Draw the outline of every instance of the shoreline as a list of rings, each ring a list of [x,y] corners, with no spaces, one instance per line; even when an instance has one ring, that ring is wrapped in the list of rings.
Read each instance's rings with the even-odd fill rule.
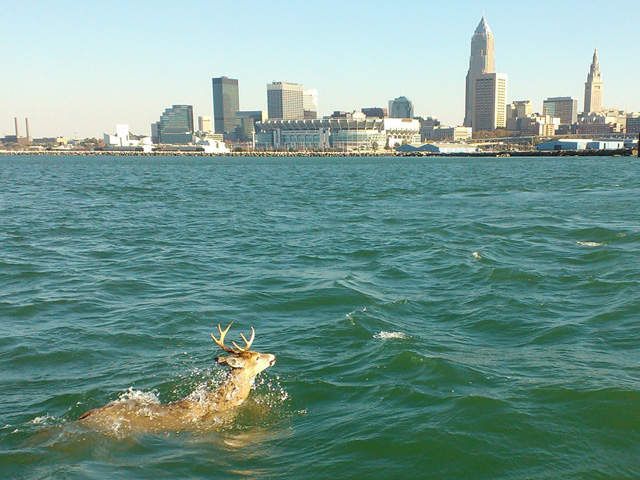
[[[459,153],[404,152],[254,152],[234,152],[221,154],[187,151],[160,151],[147,153],[139,151],[70,150],[64,151],[56,150],[36,151],[14,150],[0,150],[0,156],[111,156],[134,157],[170,157],[174,156],[187,157],[314,157],[426,157],[467,157],[490,158],[519,157],[603,157],[626,156],[637,156],[636,152],[629,149],[622,150],[600,151],[514,151]]]

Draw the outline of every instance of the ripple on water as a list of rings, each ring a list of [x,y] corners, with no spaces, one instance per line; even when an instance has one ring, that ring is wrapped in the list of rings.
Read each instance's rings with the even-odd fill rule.
[[[636,478],[640,440],[637,351],[640,286],[640,210],[634,208],[640,189],[640,163],[623,158],[537,159],[395,158],[391,159],[143,158],[4,157],[0,159],[0,394],[0,470],[6,478],[202,477],[303,478],[405,478],[411,471],[430,478]],[[214,362],[218,353],[208,336],[213,326],[235,320],[234,333],[256,327],[255,349],[276,354],[278,362],[261,377],[233,423],[221,431],[110,438],[80,429],[75,421],[83,412],[113,401],[173,401],[189,396],[196,399],[219,384],[224,373]]]

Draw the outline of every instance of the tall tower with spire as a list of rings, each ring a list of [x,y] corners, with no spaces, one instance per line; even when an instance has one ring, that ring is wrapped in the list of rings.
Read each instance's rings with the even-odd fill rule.
[[[585,113],[598,112],[602,111],[603,87],[603,83],[601,75],[597,50],[595,48],[592,61],[585,85],[584,110]]]
[[[486,20],[483,15],[474,33],[471,43],[471,50],[469,68],[466,79],[465,113],[464,126],[473,127],[475,96],[475,84],[477,79],[484,74],[491,73],[495,73],[495,65],[494,36]]]

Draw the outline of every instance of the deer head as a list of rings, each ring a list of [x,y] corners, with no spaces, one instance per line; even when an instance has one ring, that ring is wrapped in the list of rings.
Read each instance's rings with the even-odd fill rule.
[[[251,333],[249,341],[242,333],[240,335],[246,346],[240,347],[236,342],[232,341],[233,348],[225,345],[224,340],[233,322],[232,322],[224,329],[218,324],[219,339],[211,332],[211,336],[214,342],[223,350],[230,354],[227,356],[221,356],[216,358],[218,364],[225,365],[231,368],[234,373],[247,375],[248,377],[252,378],[275,363],[275,356],[271,354],[252,351],[250,349],[255,337],[255,330],[251,326]]]

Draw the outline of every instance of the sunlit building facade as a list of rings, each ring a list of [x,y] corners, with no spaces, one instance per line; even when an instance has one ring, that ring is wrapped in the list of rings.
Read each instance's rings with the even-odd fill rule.
[[[561,125],[571,125],[577,123],[578,108],[578,104],[577,100],[570,97],[552,97],[544,100],[543,105],[543,114],[559,118]]]
[[[299,120],[304,119],[304,95],[303,86],[299,84],[284,82],[274,82],[267,85],[267,93],[268,115],[268,119]]]
[[[169,144],[188,144],[193,142],[194,127],[193,116],[193,107],[190,105],[173,105],[172,107],[165,109],[156,125],[158,143]]]
[[[489,73],[478,76],[476,80],[474,98],[475,105],[473,110],[474,114],[473,131],[487,131],[494,130],[506,127],[506,107],[507,85],[507,75],[498,73]]]

